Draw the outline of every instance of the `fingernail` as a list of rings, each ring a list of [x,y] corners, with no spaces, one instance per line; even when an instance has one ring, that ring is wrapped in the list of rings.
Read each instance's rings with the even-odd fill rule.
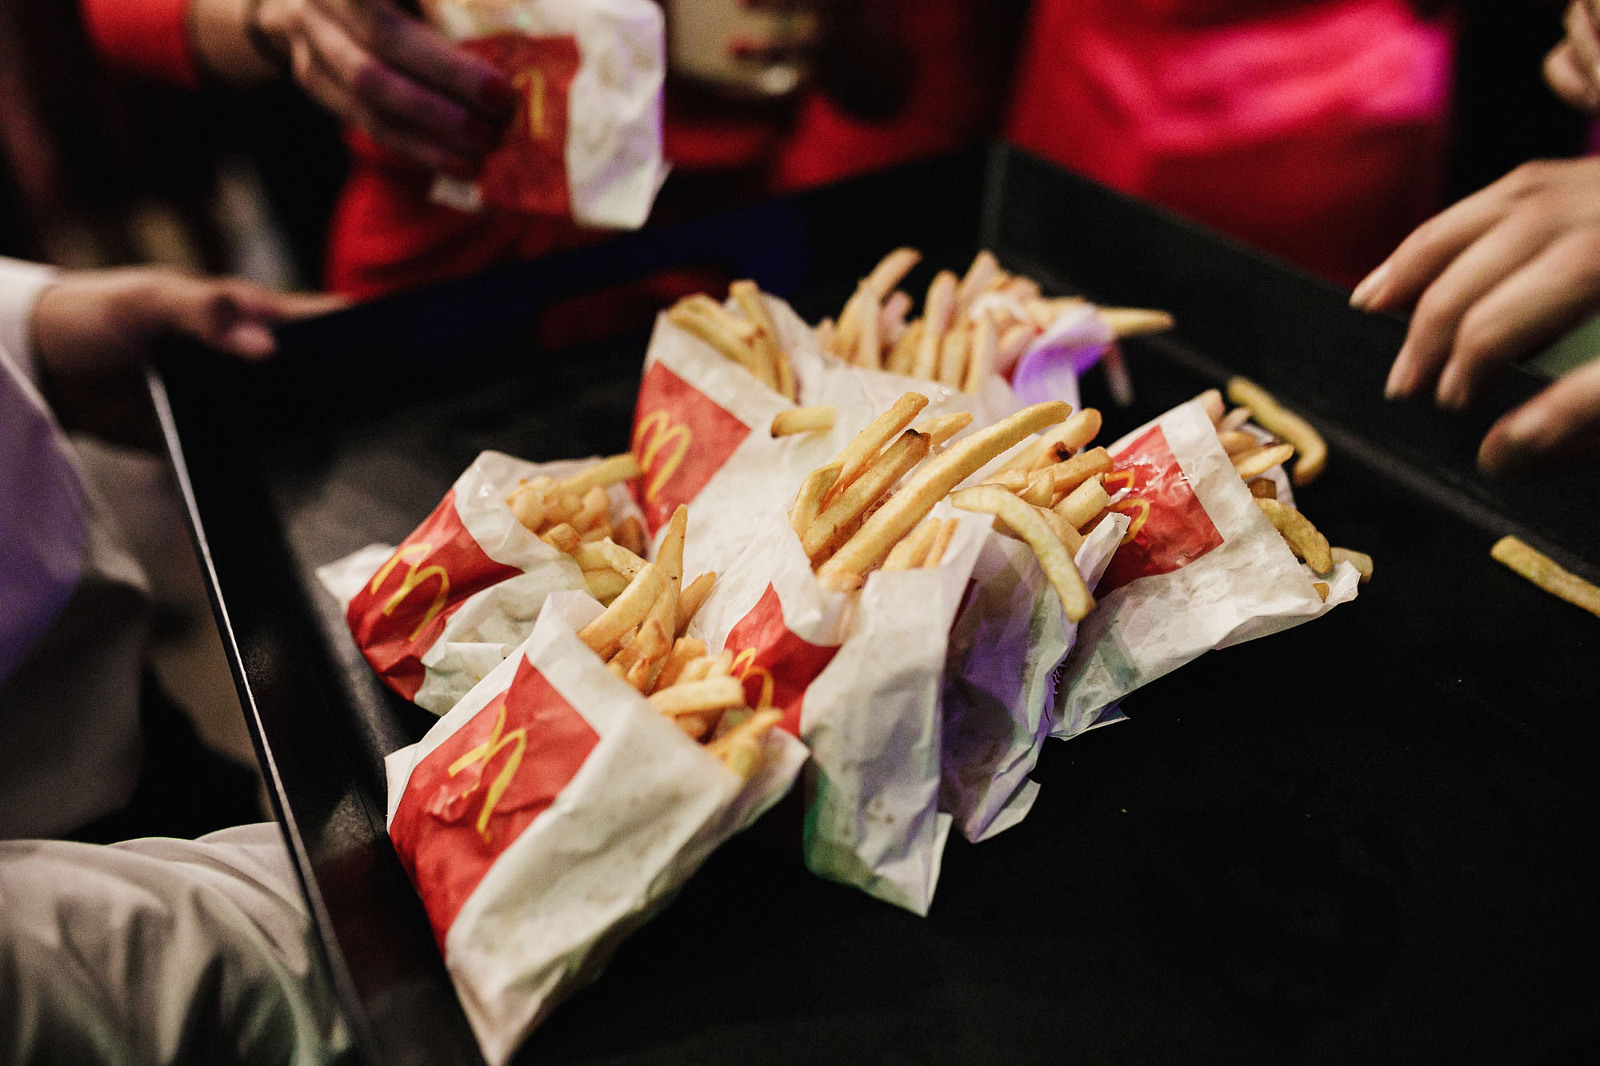
[[[1385,400],[1398,400],[1408,394],[1410,383],[1410,370],[1408,364],[1408,353],[1403,347],[1397,355],[1388,375],[1385,387]]]
[[[1458,375],[1447,370],[1440,380],[1436,390],[1436,402],[1443,409],[1458,411],[1464,408],[1467,402],[1466,388]]]
[[[275,336],[270,328],[258,322],[247,321],[236,324],[228,330],[227,340],[230,350],[244,358],[262,358],[272,354],[276,350],[277,344]]]
[[[1386,261],[1376,268],[1358,284],[1352,292],[1350,299],[1350,306],[1364,309],[1387,281],[1390,270],[1390,263]]]

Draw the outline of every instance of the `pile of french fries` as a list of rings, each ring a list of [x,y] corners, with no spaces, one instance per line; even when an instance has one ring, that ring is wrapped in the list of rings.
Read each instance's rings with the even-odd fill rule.
[[[729,293],[739,310],[734,312],[704,293],[683,297],[667,311],[667,321],[703,340],[723,356],[742,366],[765,385],[791,401],[798,400],[798,388],[791,360],[781,344],[777,327],[764,305],[758,287],[751,280],[739,280],[730,284]]]
[[[1324,470],[1327,454],[1326,442],[1309,423],[1285,409],[1263,388],[1239,376],[1228,381],[1226,402],[1222,390],[1209,389],[1198,397],[1217,430],[1218,438],[1259,507],[1298,558],[1320,576],[1328,576],[1340,561],[1349,562],[1357,571],[1363,584],[1371,578],[1373,571],[1372,557],[1352,549],[1333,547],[1309,519],[1295,507],[1278,499],[1277,484],[1265,474],[1272,468],[1295,460],[1291,479],[1297,487],[1311,483]],[[1251,422],[1274,437],[1264,442],[1243,427]],[[1328,583],[1320,580],[1313,585],[1324,601],[1329,593]]]
[[[962,277],[943,269],[934,276],[924,297],[922,316],[910,319],[914,299],[898,287],[922,256],[916,249],[902,247],[888,253],[860,283],[835,320],[825,319],[817,328],[823,351],[852,364],[930,380],[974,394],[991,373],[1008,374],[1028,346],[1068,308],[1088,305],[1079,297],[1046,298],[1035,280],[1005,271],[990,251],[980,251]],[[1168,313],[1143,309],[1098,307],[1097,311],[1117,338],[1170,329],[1173,323]]]
[[[646,553],[646,538],[641,521],[630,515],[613,524],[608,487],[640,476],[639,462],[631,452],[608,457],[563,481],[547,476],[524,480],[505,500],[518,522],[553,547],[578,561],[591,594],[605,605],[627,588],[629,577],[622,564],[626,558],[638,559]]]
[[[655,562],[648,562],[609,540],[586,546],[602,552],[628,582],[601,614],[576,634],[606,664],[608,669],[647,697],[650,703],[691,738],[706,743],[708,750],[746,780],[760,767],[765,735],[782,716],[778,711],[755,711],[747,706],[743,683],[733,675],[733,654],[708,655],[705,641],[684,635],[687,626],[708,595],[715,580],[715,573],[702,574],[686,588],[683,584],[683,547],[687,529],[688,508],[679,506],[666,527]]]

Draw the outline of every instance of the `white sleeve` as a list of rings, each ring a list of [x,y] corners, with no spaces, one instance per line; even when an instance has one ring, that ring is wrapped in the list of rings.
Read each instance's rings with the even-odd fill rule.
[[[36,387],[29,322],[34,301],[54,275],[48,268],[0,258],[0,502],[0,602],[0,685],[6,680],[46,632],[71,596],[81,571],[85,542],[85,513],[81,480],[65,437]]]
[[[42,1062],[161,1064],[199,1062],[315,1066],[337,1060],[350,1045],[280,831],[271,823],[233,828],[192,841],[154,838],[104,846],[51,841],[0,841],[0,1057],[0,1065]]]

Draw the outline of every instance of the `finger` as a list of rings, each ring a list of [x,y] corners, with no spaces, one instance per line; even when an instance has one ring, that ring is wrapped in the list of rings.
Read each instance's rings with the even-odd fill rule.
[[[494,64],[456,45],[427,23],[406,15],[386,2],[372,7],[340,0],[345,26],[350,29],[355,40],[378,59],[496,126],[510,119],[515,99],[508,78]]]
[[[399,73],[328,21],[311,22],[304,39],[305,62],[296,51],[297,72],[304,88],[332,110],[368,130],[382,142],[441,170],[438,160],[451,159],[473,171],[498,142],[501,131],[459,103]]]
[[[1356,287],[1351,298],[1352,305],[1369,310],[1403,310],[1410,307],[1458,254],[1490,228],[1504,213],[1513,197],[1506,184],[1515,174],[1506,177],[1460,201],[1421,225],[1406,238],[1394,252]]]
[[[1600,454],[1600,360],[1569,373],[1496,422],[1481,444],[1478,459],[1479,468],[1488,476],[1501,477],[1528,472],[1539,465]]]
[[[1562,238],[1492,290],[1469,311],[1458,332],[1454,349],[1439,382],[1439,399],[1443,405],[1461,408],[1472,401],[1489,379],[1514,360],[1540,349],[1577,325],[1600,304],[1600,274],[1593,269],[1600,256],[1600,227],[1590,227]]]
[[[1559,98],[1568,105],[1578,110],[1592,113],[1600,110],[1600,88],[1588,79],[1579,66],[1580,62],[1570,43],[1563,39],[1545,58],[1543,70],[1546,83]]]
[[[1570,44],[1577,72],[1592,84],[1600,76],[1600,35],[1597,31],[1594,16],[1583,2],[1570,3],[1564,15],[1564,24],[1566,32],[1566,43]]]
[[[1436,383],[1451,354],[1461,320],[1481,297],[1549,245],[1557,217],[1549,212],[1520,212],[1507,215],[1464,250],[1432,282],[1418,300],[1404,342],[1392,366],[1386,386],[1386,397],[1410,396]]]

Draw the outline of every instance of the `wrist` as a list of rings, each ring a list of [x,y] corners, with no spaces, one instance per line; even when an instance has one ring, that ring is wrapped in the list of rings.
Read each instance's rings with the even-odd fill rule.
[[[280,37],[268,30],[263,20],[263,0],[191,0],[189,11],[189,31],[199,66],[219,80],[236,85],[257,84],[285,77],[290,71],[289,50]]]

